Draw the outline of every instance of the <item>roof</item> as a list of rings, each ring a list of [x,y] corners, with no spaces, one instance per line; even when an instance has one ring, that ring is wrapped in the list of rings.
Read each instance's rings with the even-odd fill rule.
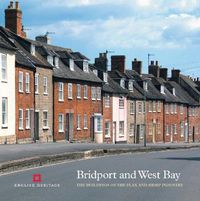
[[[186,90],[182,88],[179,84],[174,81],[168,81],[166,85],[168,88],[171,87],[175,88],[176,90],[176,96],[180,97],[178,98],[181,99],[182,103],[188,104],[192,106],[197,106],[200,104],[192,98]]]
[[[15,48],[8,43],[1,35],[0,38],[0,46],[1,48],[13,51],[16,51],[16,48]]]

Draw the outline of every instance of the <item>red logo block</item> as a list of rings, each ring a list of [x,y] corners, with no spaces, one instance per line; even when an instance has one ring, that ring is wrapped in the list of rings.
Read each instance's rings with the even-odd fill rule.
[[[40,174],[33,174],[32,177],[32,182],[37,183],[41,183],[42,181],[42,175]]]

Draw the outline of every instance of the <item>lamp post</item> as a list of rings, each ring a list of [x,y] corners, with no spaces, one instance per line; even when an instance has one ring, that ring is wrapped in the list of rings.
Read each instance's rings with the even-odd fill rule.
[[[148,146],[147,145],[147,141],[146,143],[147,139],[146,140],[147,136],[147,124],[146,126],[147,122],[147,106],[146,101],[147,103],[147,99],[146,96],[147,98],[148,84],[151,79],[149,78],[145,78],[144,80],[143,78],[143,83],[144,83],[146,84],[143,84],[144,92],[144,102],[145,112],[144,123],[145,127],[144,138],[144,147]]]

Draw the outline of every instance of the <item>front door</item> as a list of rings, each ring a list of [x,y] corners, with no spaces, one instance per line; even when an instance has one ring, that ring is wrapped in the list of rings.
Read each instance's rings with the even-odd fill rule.
[[[116,122],[113,122],[113,142],[115,145],[116,141]]]
[[[92,143],[94,140],[94,134],[95,130],[93,129],[95,129],[94,124],[94,117],[92,116],[90,120],[90,136]]]
[[[153,123],[152,134],[153,132],[153,143],[155,143],[156,139],[155,141],[156,129],[156,125],[157,124]]]
[[[34,111],[32,108],[30,111],[30,122],[31,134],[31,138],[34,140],[35,137],[34,136],[35,131],[34,130],[35,127],[34,122]]]
[[[37,140],[39,140],[39,112],[35,112],[35,131],[34,138],[35,142]]]
[[[193,126],[192,136],[193,140],[192,138],[193,142],[195,142],[195,127]]]
[[[73,113],[67,113],[66,116],[66,137],[65,137],[67,141],[73,141],[74,135],[74,129],[73,131],[74,124],[73,120],[74,116],[73,118]]]
[[[138,144],[140,143],[140,125],[137,125],[136,137],[135,138],[135,143]]]

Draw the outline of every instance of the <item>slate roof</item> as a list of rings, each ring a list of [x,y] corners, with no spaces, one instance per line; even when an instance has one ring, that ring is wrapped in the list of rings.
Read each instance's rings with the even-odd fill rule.
[[[168,87],[172,87],[176,89],[176,96],[180,97],[178,98],[182,100],[182,103],[189,104],[191,106],[197,106],[200,104],[192,98],[186,90],[182,88],[179,84],[174,81],[168,81],[166,85]]]
[[[42,67],[46,67],[51,68],[53,67],[47,63],[48,62],[43,61],[38,58],[37,58],[30,53],[25,47],[24,49],[24,45],[26,42],[26,40],[25,40],[8,30],[2,27],[0,27],[0,34],[5,37],[3,38],[17,49],[16,54],[16,63],[20,65],[22,65],[28,67],[33,67],[34,69],[34,66]]]
[[[0,46],[1,48],[13,51],[16,51],[16,48],[15,48],[8,43],[1,35],[0,38]]]

